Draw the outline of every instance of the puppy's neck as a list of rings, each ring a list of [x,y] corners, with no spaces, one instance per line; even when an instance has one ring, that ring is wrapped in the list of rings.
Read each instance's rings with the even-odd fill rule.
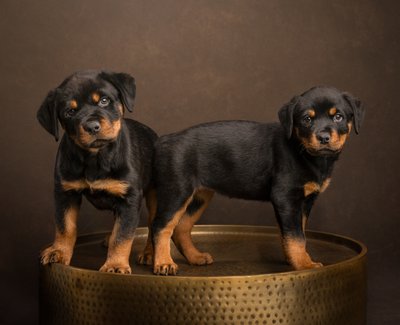
[[[79,160],[82,163],[90,161],[99,161],[100,162],[108,160],[108,161],[113,160],[118,153],[121,147],[121,142],[123,141],[121,131],[117,138],[113,141],[99,148],[85,148],[79,145],[71,138],[65,134],[63,140],[67,143],[69,150],[69,155],[75,159]]]
[[[118,147],[121,141],[122,136],[122,132],[120,131],[116,138],[113,140],[99,147],[85,147],[85,146],[78,143],[71,137],[66,134],[64,136],[65,140],[69,143],[68,144],[71,148],[75,148],[77,152],[86,157],[87,156],[95,156],[102,153],[111,151],[115,148]]]
[[[300,160],[312,170],[313,170],[315,174],[319,176],[318,178],[325,179],[331,175],[334,167],[335,162],[339,159],[339,153],[332,155],[312,155],[304,149],[300,142],[295,139],[291,139],[290,143],[293,149],[297,154]]]
[[[318,177],[319,179],[324,180],[330,177],[333,171],[334,165],[337,160],[339,156],[339,154],[337,154],[333,156],[313,156],[306,152],[302,154],[306,162]]]
[[[100,178],[106,178],[116,170],[119,170],[125,163],[126,154],[124,151],[125,146],[120,143],[124,141],[123,136],[119,136],[115,141],[111,142],[94,153],[79,146],[72,139],[65,135],[62,140],[64,144],[60,147],[64,148],[68,148],[68,150],[61,149],[66,161],[68,161],[68,166],[69,172],[75,171],[74,177],[79,178],[84,178],[90,181],[93,181]]]

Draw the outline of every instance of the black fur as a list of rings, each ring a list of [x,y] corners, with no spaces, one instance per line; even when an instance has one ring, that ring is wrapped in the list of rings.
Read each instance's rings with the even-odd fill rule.
[[[283,236],[305,241],[304,231],[302,227],[302,214],[308,217],[313,203],[318,195],[318,190],[305,196],[305,184],[312,181],[321,187],[331,175],[335,163],[343,147],[333,140],[344,139],[349,132],[350,122],[358,133],[364,113],[361,103],[351,95],[329,87],[315,87],[299,96],[295,97],[279,111],[280,123],[267,124],[247,121],[224,121],[201,124],[177,133],[160,137],[156,144],[155,174],[158,202],[157,214],[152,227],[154,242],[157,246],[157,237],[187,200],[197,189],[206,188],[230,197],[253,200],[271,201]],[[189,216],[202,205],[193,201],[186,210]],[[319,138],[317,145],[309,145],[312,136]],[[328,113],[331,108],[336,108],[337,112],[333,117]],[[310,118],[310,110],[314,111],[315,116]]]
[[[68,78],[58,87],[50,92],[38,112],[37,117],[42,126],[58,140],[58,124],[60,123],[65,131],[60,143],[57,155],[54,174],[55,184],[54,190],[56,210],[55,214],[57,230],[62,235],[65,231],[65,211],[72,206],[79,206],[84,195],[97,209],[107,209],[113,211],[120,226],[115,239],[117,243],[131,238],[139,220],[139,212],[143,196],[153,187],[151,173],[154,145],[157,135],[148,127],[136,121],[123,118],[124,108],[132,111],[135,94],[135,83],[133,78],[126,74],[101,71],[83,71],[74,74]],[[76,189],[66,189],[64,182],[82,181],[99,182],[113,180],[126,183],[128,187],[124,195],[117,195],[108,190],[86,188]],[[92,129],[94,123],[100,130]],[[101,99],[97,102],[97,96]]]

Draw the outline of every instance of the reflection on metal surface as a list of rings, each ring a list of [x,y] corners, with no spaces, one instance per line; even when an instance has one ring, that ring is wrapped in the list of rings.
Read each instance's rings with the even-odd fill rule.
[[[193,233],[193,240],[201,250],[209,252],[214,258],[214,264],[207,266],[189,266],[174,249],[173,256],[180,267],[179,275],[174,277],[153,276],[150,267],[134,265],[136,254],[144,248],[147,231],[144,227],[137,230],[131,259],[134,275],[105,274],[96,271],[105,259],[106,249],[100,245],[106,233],[79,237],[71,266],[55,265],[40,268],[40,320],[42,324],[302,324],[365,324],[366,292],[366,248],[360,243],[350,239],[330,234],[311,232],[307,233],[309,251],[315,260],[321,261],[326,266],[319,269],[292,272],[284,260],[277,229],[269,227],[229,226],[196,226]]]

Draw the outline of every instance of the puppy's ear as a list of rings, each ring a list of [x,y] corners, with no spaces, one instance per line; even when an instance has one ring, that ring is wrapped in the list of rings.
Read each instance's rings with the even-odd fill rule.
[[[353,119],[354,129],[357,135],[358,134],[359,134],[360,127],[365,115],[365,109],[361,101],[357,98],[350,94],[346,92],[342,94],[342,95],[346,102],[348,103],[352,110],[353,115]]]
[[[39,109],[37,113],[37,118],[42,127],[55,137],[55,140],[58,141],[59,139],[59,131],[57,111],[57,89],[50,91]]]
[[[278,114],[281,125],[284,127],[287,138],[290,139],[292,135],[293,125],[293,116],[294,110],[299,100],[300,96],[296,96],[292,98],[290,102],[286,104],[280,109]]]
[[[133,111],[134,101],[136,93],[136,87],[134,78],[128,74],[124,73],[114,73],[102,72],[99,76],[109,82],[118,90],[121,102],[126,109],[131,112]]]

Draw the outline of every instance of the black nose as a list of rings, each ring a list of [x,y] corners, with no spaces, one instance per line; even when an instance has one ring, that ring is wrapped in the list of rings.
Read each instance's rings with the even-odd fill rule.
[[[317,139],[319,140],[321,144],[328,144],[330,140],[330,134],[327,132],[322,132],[317,135]]]
[[[96,134],[97,133],[101,130],[101,126],[99,122],[97,121],[87,121],[83,126],[84,130],[92,134]]]

